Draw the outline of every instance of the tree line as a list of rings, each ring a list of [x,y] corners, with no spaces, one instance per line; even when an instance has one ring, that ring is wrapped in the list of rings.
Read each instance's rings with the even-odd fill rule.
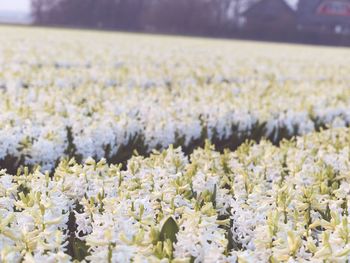
[[[250,4],[257,0],[31,0],[32,14],[35,23],[41,25],[59,25],[75,27],[82,27],[108,29],[128,30],[154,32],[160,32],[190,34],[217,35],[226,35],[231,31],[238,27],[240,23],[240,13]]]
[[[34,24],[40,25],[103,29],[159,33],[212,36],[217,37],[231,37],[247,39],[277,41],[334,45],[350,45],[350,37],[323,32],[322,26],[318,30],[300,32],[295,28],[286,27],[281,21],[275,21],[276,25],[271,28],[271,22],[267,26],[262,22],[255,23],[253,27],[246,24],[243,28],[244,20],[242,14],[248,7],[261,0],[30,0]],[[278,33],[274,29],[279,28]]]

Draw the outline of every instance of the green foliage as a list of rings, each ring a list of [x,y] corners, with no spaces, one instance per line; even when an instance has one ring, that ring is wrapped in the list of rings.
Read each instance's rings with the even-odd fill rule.
[[[161,228],[160,235],[160,240],[164,242],[165,241],[168,239],[172,241],[172,243],[176,243],[177,239],[176,236],[177,232],[178,234],[179,228],[175,220],[170,215],[164,222]]]

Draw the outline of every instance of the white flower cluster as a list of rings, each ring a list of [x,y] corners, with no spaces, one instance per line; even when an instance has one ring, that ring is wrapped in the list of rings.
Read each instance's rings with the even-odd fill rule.
[[[233,262],[345,262],[350,259],[350,217],[349,213],[350,155],[350,130],[346,128],[336,128],[319,133],[314,133],[288,141],[283,141],[278,148],[266,140],[258,144],[245,143],[234,152],[218,153],[208,142],[204,149],[197,149],[190,157],[186,157],[180,149],[171,147],[161,152],[155,152],[148,158],[137,156],[131,158],[125,171],[114,165],[108,165],[104,159],[98,162],[90,158],[81,166],[73,160],[61,162],[52,177],[37,170],[31,173],[26,169],[16,175],[9,175],[2,169],[0,176],[0,262],[70,262],[74,260],[89,262]]]
[[[76,157],[80,161],[92,156],[97,159],[105,157],[108,162],[126,160],[135,149],[141,153],[150,152],[153,148],[162,149],[172,144],[190,148],[199,145],[207,138],[219,145],[234,146],[249,138],[258,140],[265,137],[277,143],[282,138],[300,135],[328,126],[348,126],[350,122],[350,99],[349,78],[350,52],[344,49],[313,48],[243,43],[176,38],[148,37],[124,34],[114,34],[42,29],[27,29],[0,27],[0,33],[0,162],[14,164],[15,168],[20,164],[31,165],[41,164],[44,169],[52,169],[62,156]]]

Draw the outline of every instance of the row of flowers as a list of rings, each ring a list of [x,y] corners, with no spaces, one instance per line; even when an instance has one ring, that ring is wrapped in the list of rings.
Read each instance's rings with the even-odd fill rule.
[[[70,262],[74,260],[93,262],[293,262],[345,262],[350,259],[349,185],[350,181],[350,129],[340,128],[311,134],[281,143],[279,148],[268,141],[242,144],[235,152],[218,153],[208,141],[204,148],[195,150],[188,158],[179,148],[170,147],[162,152],[154,152],[150,157],[134,156],[128,162],[126,171],[115,165],[108,165],[104,159],[98,162],[88,158],[82,166],[73,160],[61,161],[52,176],[37,169],[33,173],[25,169],[12,176],[2,169],[0,177],[0,262]]]
[[[74,157],[80,161],[92,156],[97,159],[104,158],[111,163],[127,160],[136,149],[140,154],[148,153],[153,149],[163,149],[171,144],[181,145],[186,153],[210,138],[219,148],[234,148],[246,139],[268,138],[276,144],[281,138],[304,134],[328,126],[348,126],[350,122],[349,55],[347,50],[318,49],[314,50],[301,47],[252,45],[239,43],[170,38],[150,38],[132,35],[51,31],[44,29],[19,29],[14,32],[9,29],[1,28],[0,45],[0,166],[16,170],[21,164],[28,165],[40,164],[45,169],[53,169],[62,156]]]

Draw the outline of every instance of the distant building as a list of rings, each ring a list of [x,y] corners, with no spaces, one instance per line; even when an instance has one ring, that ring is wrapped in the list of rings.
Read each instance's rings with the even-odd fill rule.
[[[271,35],[280,33],[285,34],[294,34],[297,32],[308,32],[346,35],[350,35],[350,0],[299,0],[296,10],[292,9],[284,0],[261,0],[249,7],[243,14],[245,21],[244,26],[244,30],[248,32],[254,32],[254,34],[263,34]]]
[[[350,0],[300,0],[298,5],[297,18],[297,26],[299,30],[316,31],[321,31],[327,33],[350,34]]]
[[[244,19],[245,17],[244,29],[249,32],[254,32],[255,34],[268,35],[282,32],[291,31],[295,30],[296,26],[296,17],[295,12],[285,1],[281,0],[262,0],[254,4],[243,13]]]

